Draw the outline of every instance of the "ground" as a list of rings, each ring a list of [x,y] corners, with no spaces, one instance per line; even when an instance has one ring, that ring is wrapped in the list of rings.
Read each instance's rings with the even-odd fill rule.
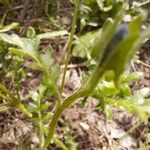
[[[124,150],[128,149],[131,150],[137,149],[150,144],[150,139],[144,137],[144,134],[150,132],[150,123],[145,125],[139,123],[139,119],[135,116],[128,113],[122,108],[117,109],[113,108],[114,115],[112,120],[109,120],[104,113],[102,113],[96,109],[95,110],[97,103],[94,99],[88,98],[88,101],[85,107],[82,107],[81,102],[78,102],[74,105],[66,110],[59,121],[57,130],[57,134],[58,138],[65,142],[67,146],[77,147],[77,150]],[[27,118],[23,115],[17,110],[12,109],[6,112],[0,113],[0,150],[14,150],[18,149],[18,146],[25,141],[30,142],[35,146],[38,142],[34,128]],[[23,26],[20,34],[23,35],[25,31],[27,26],[31,25],[36,21],[38,22],[39,17],[43,10],[38,12],[33,10],[38,8],[38,6],[32,10],[32,3],[28,0],[23,5],[22,2],[24,1],[17,1],[13,2],[7,14],[6,22],[19,21]],[[136,58],[133,62],[129,67],[131,72],[135,71],[139,71],[143,72],[144,76],[139,80],[131,85],[134,93],[138,89],[145,87],[150,87],[150,41],[147,41],[141,49],[139,55],[139,62]],[[81,81],[81,76],[83,69],[77,63],[81,61],[76,58],[72,58],[70,63],[70,67],[67,72],[67,77],[64,91],[63,96],[66,97],[79,88]],[[71,4],[64,1],[60,7],[63,7],[57,12],[60,17],[60,23],[64,26],[65,30],[70,28],[71,18],[71,14],[72,6]],[[56,51],[55,54],[55,58],[56,62],[60,60],[61,55],[65,49],[66,44],[68,40],[68,36],[62,39],[52,40],[51,41],[47,40],[42,41],[41,48],[49,44],[50,42]],[[33,78],[28,79],[24,82],[22,92],[23,96],[30,90],[36,89],[41,75],[37,72],[35,72]],[[54,150],[59,149],[54,143],[48,150]],[[47,27],[47,23],[46,19],[42,18],[42,25]],[[57,28],[53,23],[52,27],[46,28],[47,30]],[[136,127],[131,132],[127,132],[133,127]],[[12,18],[11,11],[15,11]],[[3,12],[5,12],[3,6],[1,6]],[[33,16],[31,15],[33,12]]]

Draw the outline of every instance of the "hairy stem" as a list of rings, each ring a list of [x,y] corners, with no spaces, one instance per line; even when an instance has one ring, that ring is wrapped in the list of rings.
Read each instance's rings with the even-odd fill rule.
[[[79,89],[79,90],[69,97],[65,99],[61,106],[57,108],[57,109],[52,119],[50,129],[49,127],[49,132],[44,144],[43,150],[47,150],[46,149],[50,143],[53,137],[55,130],[58,120],[62,113],[65,109],[73,104],[78,98],[90,95],[96,86],[99,80],[102,76],[103,74],[103,70],[101,69],[97,66],[95,69],[95,70],[92,76],[86,84]]]

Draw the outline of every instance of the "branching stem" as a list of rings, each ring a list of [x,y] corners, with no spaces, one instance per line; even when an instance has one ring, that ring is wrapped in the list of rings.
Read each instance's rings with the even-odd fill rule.
[[[98,65],[95,69],[95,70],[92,76],[86,84],[82,86],[79,90],[69,97],[65,99],[61,105],[57,109],[52,119],[50,129],[49,127],[49,132],[44,144],[43,149],[43,150],[47,150],[46,149],[50,143],[53,137],[55,130],[58,120],[62,113],[65,109],[73,104],[78,98],[86,96],[89,96],[92,92],[96,86],[99,80],[102,76],[103,74],[103,70],[99,68],[99,67]]]

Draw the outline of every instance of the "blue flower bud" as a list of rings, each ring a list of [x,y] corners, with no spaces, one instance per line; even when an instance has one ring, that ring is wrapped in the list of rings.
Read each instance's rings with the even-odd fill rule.
[[[121,24],[118,28],[116,33],[115,33],[113,37],[110,41],[105,51],[104,52],[103,56],[102,57],[100,65],[106,60],[107,60],[107,59],[110,55],[115,47],[128,35],[128,25],[126,24]]]

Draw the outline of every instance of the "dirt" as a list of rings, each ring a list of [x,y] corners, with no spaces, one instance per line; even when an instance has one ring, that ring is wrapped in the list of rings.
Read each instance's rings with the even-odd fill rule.
[[[135,59],[133,65],[131,67],[131,71],[133,72],[137,71],[142,72],[144,73],[142,78],[133,84],[132,87],[135,91],[136,90],[140,89],[144,87],[150,87],[150,41],[147,41],[141,49],[140,53],[139,54],[137,59]]]
[[[57,129],[58,137],[63,141],[69,146],[71,144],[78,148],[77,150],[123,150],[130,149],[128,150],[136,149],[143,146],[150,144],[150,140],[148,141],[143,135],[150,132],[150,122],[146,125],[140,124],[131,132],[133,133],[128,134],[122,138],[123,135],[133,126],[139,122],[137,117],[127,113],[124,109],[116,109],[112,108],[114,113],[113,121],[106,118],[105,114],[101,113],[96,109],[97,101],[89,97],[85,107],[82,107],[81,102],[78,102],[74,105],[66,110],[63,114],[58,124],[59,124]],[[36,146],[39,142],[35,133],[36,132],[32,125],[19,111],[15,110],[10,110],[0,114],[0,150],[16,150],[27,138],[31,144]],[[43,10],[42,9],[39,13],[35,10],[40,6],[38,6],[32,10],[34,3],[34,1],[27,0],[23,6],[23,1],[19,1],[15,0],[10,7],[5,21],[8,23],[13,21],[17,22],[19,21],[23,26],[20,34],[24,34],[28,26],[38,22],[42,23],[42,28],[48,31],[53,29],[57,29],[57,25],[53,25],[48,26],[49,24],[46,20],[47,15],[39,20],[40,14]],[[142,48],[139,55],[139,59],[141,62],[134,61],[131,71],[140,71],[144,73],[144,76],[138,81],[132,84],[132,88],[134,91],[141,88],[146,87],[150,87],[150,41],[148,41]],[[77,67],[71,67],[67,72],[67,77],[65,85],[65,90],[63,94],[64,98],[68,96],[79,88],[81,84],[81,77],[82,69],[78,64],[78,59],[72,59],[71,63]],[[62,1],[61,9],[58,10],[55,15],[59,14],[59,22],[63,27],[63,29],[70,29],[71,17],[72,5],[66,1]],[[64,53],[66,49],[64,48],[68,40],[68,36],[62,39],[42,41],[41,49],[45,46],[51,44],[56,51],[55,57],[56,62],[60,62],[60,56]],[[29,90],[35,90],[39,82],[40,75],[35,75],[33,79],[30,78],[25,81],[23,85],[22,94],[25,97],[28,93]],[[54,143],[48,150],[54,150],[59,149]],[[67,141],[67,137],[68,133],[72,140],[70,143]],[[1,5],[1,17],[5,10]],[[66,137],[61,136],[63,132]],[[13,10],[13,14],[11,13]],[[38,31],[42,31],[42,29]]]

